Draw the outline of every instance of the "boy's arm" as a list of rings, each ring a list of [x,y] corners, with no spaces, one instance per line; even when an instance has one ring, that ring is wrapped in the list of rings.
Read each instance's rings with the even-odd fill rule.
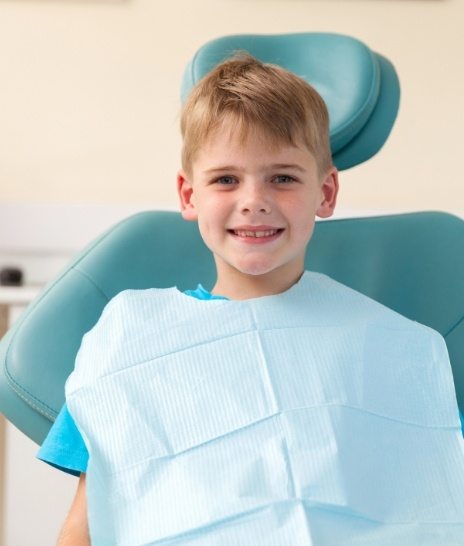
[[[90,539],[88,529],[86,497],[86,476],[83,472],[79,478],[79,482],[75,496],[69,512],[67,516],[58,540],[57,546],[90,546]]]

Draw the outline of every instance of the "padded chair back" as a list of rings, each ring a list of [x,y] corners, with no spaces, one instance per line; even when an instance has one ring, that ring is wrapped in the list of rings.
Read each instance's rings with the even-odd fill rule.
[[[75,357],[83,334],[94,325],[108,300],[123,289],[177,286],[181,289],[195,288],[199,281],[210,289],[216,276],[213,261],[199,234],[196,224],[184,222],[178,212],[144,212],[131,217],[115,226],[81,253],[64,273],[47,288],[0,343],[0,411],[38,444],[42,441],[64,401],[64,382],[73,368]],[[364,293],[414,320],[429,325],[444,335],[449,349],[460,406],[464,408],[464,255],[464,222],[453,216],[440,213],[417,213],[392,216],[317,222],[306,260],[306,268],[324,273]]]

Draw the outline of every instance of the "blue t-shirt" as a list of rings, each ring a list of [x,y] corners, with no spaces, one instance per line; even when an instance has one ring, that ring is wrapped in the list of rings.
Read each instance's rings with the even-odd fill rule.
[[[78,476],[81,472],[86,472],[88,461],[88,452],[81,435],[77,428],[75,423],[65,403],[37,454],[37,457],[47,463],[68,473]],[[200,285],[194,290],[186,290],[185,294],[201,300],[226,299],[225,297],[212,294],[205,289]]]

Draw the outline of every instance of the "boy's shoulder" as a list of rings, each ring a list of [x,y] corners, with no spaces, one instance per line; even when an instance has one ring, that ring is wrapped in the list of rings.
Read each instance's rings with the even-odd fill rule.
[[[94,326],[86,333],[83,339],[87,341],[89,337],[109,336],[124,339],[131,335],[136,335],[145,329],[148,324],[165,324],[171,321],[178,311],[176,309],[183,298],[189,298],[174,287],[168,288],[127,289],[118,293],[107,302]]]
[[[163,301],[163,299],[170,298],[180,293],[176,287],[169,287],[166,288],[127,289],[123,290],[110,299],[102,311],[101,318],[119,313],[128,309],[138,310],[143,313],[146,305],[149,304]]]
[[[335,312],[354,318],[360,313],[374,322],[392,326],[396,329],[416,330],[429,333],[435,335],[441,336],[437,331],[425,325],[407,317],[387,306],[355,289],[348,286],[324,274],[318,273],[312,273],[314,279],[320,289],[321,299],[325,301]]]
[[[326,274],[312,271],[306,271],[303,276],[305,283],[301,283],[301,289],[294,295],[299,299],[305,300],[308,305],[316,306],[320,308],[325,308],[331,313],[341,313],[342,316],[349,315],[352,317],[356,317],[358,313],[375,318],[383,317],[387,320],[389,319],[409,326],[419,324],[367,295],[338,281]]]

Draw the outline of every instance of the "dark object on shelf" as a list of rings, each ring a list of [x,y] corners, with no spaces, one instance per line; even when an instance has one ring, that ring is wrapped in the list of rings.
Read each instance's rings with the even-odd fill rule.
[[[23,279],[23,273],[21,269],[13,267],[7,267],[0,270],[0,286],[21,286]]]

